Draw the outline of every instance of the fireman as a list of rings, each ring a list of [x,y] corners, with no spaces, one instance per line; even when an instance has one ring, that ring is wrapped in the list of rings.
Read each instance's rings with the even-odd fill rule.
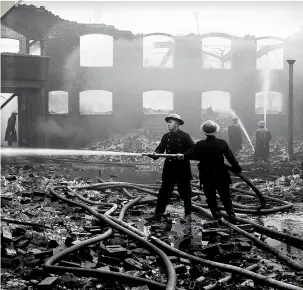
[[[166,158],[164,164],[162,175],[162,184],[158,194],[158,198],[156,206],[155,213],[150,217],[146,219],[149,221],[156,220],[160,221],[161,217],[165,217],[164,215],[170,196],[174,190],[174,186],[177,184],[179,195],[184,201],[185,216],[180,220],[183,222],[191,220],[191,189],[190,182],[192,178],[191,172],[190,161],[188,160],[178,160],[178,158]],[[179,129],[179,126],[184,124],[184,122],[178,114],[171,114],[164,119],[168,124],[168,133],[164,134],[158,147],[156,148],[154,153],[149,154],[147,155],[155,160],[158,158],[154,154],[160,153],[175,154],[180,153],[184,153],[191,149],[195,144],[189,135]]]
[[[238,122],[238,117],[235,117],[233,119],[232,118],[233,124],[229,125],[228,128],[229,144],[230,148],[234,154],[236,156],[237,156],[242,147],[242,139],[241,128]]]
[[[181,160],[197,160],[201,162],[198,165],[200,182],[207,200],[208,205],[214,218],[222,225],[222,221],[216,198],[216,191],[217,191],[224,206],[229,221],[235,224],[236,222],[236,217],[234,211],[230,194],[230,189],[229,187],[232,182],[227,168],[224,162],[224,156],[232,166],[235,172],[241,172],[242,170],[225,140],[217,138],[214,135],[219,131],[219,127],[214,121],[208,120],[202,124],[201,129],[205,134],[207,139],[198,141],[194,147],[188,152],[184,154],[179,154],[178,158]]]
[[[267,163],[269,156],[270,149],[269,146],[269,141],[271,140],[272,136],[270,132],[266,127],[266,125],[264,121],[261,121],[258,123],[259,127],[256,133],[256,144],[254,156],[254,160],[257,161],[260,159],[266,161]]]

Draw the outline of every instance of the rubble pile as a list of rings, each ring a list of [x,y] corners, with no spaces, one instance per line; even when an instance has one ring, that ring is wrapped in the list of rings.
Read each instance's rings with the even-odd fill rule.
[[[113,137],[107,140],[101,142],[97,142],[87,145],[85,149],[93,150],[138,153],[144,153],[153,152],[159,144],[163,135],[163,132],[155,132],[151,130],[140,130],[124,136]],[[273,137],[270,143],[270,164],[283,164],[283,162],[288,162],[287,143],[287,138],[283,137]],[[84,157],[82,158],[94,162],[124,162],[126,163],[133,162],[149,164],[162,164],[164,159],[159,159],[155,161],[146,157],[134,156],[105,156],[97,157],[91,156],[93,157]],[[243,147],[238,156],[240,162],[249,163],[253,162],[253,151],[247,139],[243,133]],[[218,117],[219,119],[218,123],[222,126],[220,131],[217,137],[225,139],[228,143],[227,127],[230,123],[230,120],[223,117]],[[303,144],[302,140],[294,139],[294,152],[298,154],[303,153]],[[251,136],[252,143],[255,144],[255,136]],[[298,158],[303,161],[303,155]],[[192,138],[195,142],[200,139]]]

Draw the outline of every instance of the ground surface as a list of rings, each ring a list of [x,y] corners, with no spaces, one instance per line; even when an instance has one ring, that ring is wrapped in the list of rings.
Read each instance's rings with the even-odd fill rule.
[[[96,177],[101,165],[93,165],[98,160],[88,159],[89,163],[83,164],[51,160],[15,158],[2,160],[1,175],[1,218],[6,219],[43,225],[48,227],[29,226],[2,221],[1,226],[1,289],[36,289],[43,279],[52,276],[57,277],[52,289],[149,289],[144,287],[139,288],[116,281],[108,281],[102,278],[85,278],[68,273],[57,275],[43,271],[43,265],[50,256],[76,243],[94,235],[89,228],[97,223],[93,217],[82,209],[57,200],[49,193],[49,188],[57,184],[80,185],[97,182]],[[254,271],[269,277],[303,287],[303,274],[293,270],[270,254],[250,244],[245,250],[239,243],[247,240],[226,226],[219,230],[230,236],[218,235],[210,238],[202,234],[202,229],[211,219],[195,215],[191,223],[179,223],[183,213],[182,201],[173,198],[167,210],[168,219],[150,226],[144,226],[145,218],[155,210],[153,205],[136,206],[127,212],[124,220],[144,232],[160,238],[167,243],[186,252],[205,257],[205,248],[218,243],[234,245],[230,248],[226,247],[222,252],[207,254],[206,259],[243,267],[256,263],[260,266]],[[245,146],[239,158],[244,170],[244,174],[251,178],[264,194],[294,203],[295,207],[289,211],[255,219],[265,225],[303,238],[302,204],[303,200],[303,179],[300,161],[290,162],[286,159],[285,139],[275,139],[273,145],[270,163],[252,163],[249,157],[249,148]],[[166,279],[165,269],[155,254],[142,249],[142,245],[115,230],[111,237],[65,258],[65,260],[87,269],[95,269],[108,265],[110,270],[146,278],[165,283]],[[229,274],[177,258],[172,258],[173,263],[178,266],[178,286],[187,289],[197,289],[215,282]],[[130,178],[133,183],[137,172],[137,183],[154,183],[160,178],[161,166],[136,166],[136,171],[124,168],[114,169],[102,168],[102,178],[115,181]],[[150,140],[157,140],[151,132],[148,136],[137,135],[128,137],[129,144],[122,139],[109,141],[108,144],[95,144],[87,147],[103,150],[138,152],[152,151],[155,145]],[[121,206],[127,199],[120,190],[81,190],[81,195],[94,201],[113,202]],[[270,289],[238,276],[232,283],[219,285],[217,289]],[[104,260],[105,246],[109,245],[119,245],[127,249],[126,256],[117,256],[118,260]],[[302,251],[278,243],[277,248],[281,249],[295,260],[303,264]],[[134,160],[125,159],[107,160],[113,162],[140,162],[154,165],[154,161],[142,158]],[[256,200],[246,200],[233,196],[237,202],[256,204]],[[127,257],[137,261],[137,267],[124,262]],[[203,194],[197,201],[202,204],[206,202]],[[269,240],[265,235],[255,235],[262,240]],[[295,152],[299,152],[301,144],[296,142]],[[102,225],[99,234],[109,228]],[[130,190],[134,197],[138,195],[138,191]],[[195,281],[201,276],[205,277],[199,282]],[[136,136],[143,142],[137,144]],[[153,197],[144,193],[143,198]],[[268,242],[273,245],[273,241]]]

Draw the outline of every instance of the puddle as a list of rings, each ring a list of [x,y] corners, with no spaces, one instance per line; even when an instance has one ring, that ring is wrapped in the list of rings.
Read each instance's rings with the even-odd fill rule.
[[[298,260],[303,261],[303,251],[291,246],[284,243],[271,238],[267,238],[265,241],[266,243],[274,248],[283,252],[288,255],[296,257]]]
[[[298,235],[298,237],[303,238],[303,205],[302,203],[300,204],[295,204],[295,205],[291,212],[279,212],[275,214],[261,217],[259,218],[258,222],[267,227],[273,228],[281,232],[284,232],[293,235]]]
[[[137,167],[115,166],[108,166],[100,168],[99,170],[88,170],[74,171],[70,173],[71,177],[80,177],[84,179],[90,179],[95,180],[98,175],[103,179],[108,180],[110,179],[125,182],[148,184],[154,184],[157,180],[161,180],[162,167],[149,166]],[[273,228],[281,232],[283,232],[303,238],[303,203],[299,204],[296,204],[291,212],[280,212],[267,216],[255,217],[255,220],[266,227]],[[166,237],[172,246],[178,249],[191,245],[202,245],[202,235],[201,230],[202,224],[206,221],[194,214],[190,227],[189,225],[180,223],[180,218],[175,218],[169,231],[166,230]],[[303,251],[276,240],[268,238],[265,241],[271,246],[280,250],[287,254],[294,256],[303,261]],[[134,222],[138,229],[149,235],[151,234],[151,226],[144,226],[144,220]],[[179,206],[175,206],[167,211],[180,217],[183,216],[183,208]]]
[[[185,248],[191,245],[202,245],[202,235],[201,231],[202,225],[205,221],[198,216],[193,213],[191,223],[181,223],[179,218],[174,218],[176,219],[171,218],[172,222],[171,224],[163,221],[161,223],[157,223],[153,224],[163,228],[162,232],[169,241],[171,246],[177,249]],[[138,220],[133,222],[139,230],[143,232],[148,235],[154,235],[155,232],[151,229],[152,225],[144,226],[145,220]]]
[[[292,235],[297,236],[303,239],[303,204],[301,203],[295,205],[292,212],[279,212],[275,214],[267,216],[260,217],[257,219],[258,223],[270,228]],[[285,253],[295,257],[302,261],[303,261],[303,251],[279,241],[271,238],[268,238],[264,241],[271,246]]]

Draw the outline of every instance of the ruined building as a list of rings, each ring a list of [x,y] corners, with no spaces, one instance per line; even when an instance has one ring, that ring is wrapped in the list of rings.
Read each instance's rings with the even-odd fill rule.
[[[257,121],[263,119],[263,114],[256,114],[256,97],[263,89],[263,73],[257,66],[258,59],[276,49],[283,49],[283,62],[280,68],[272,69],[270,89],[280,100],[280,108],[276,114],[268,114],[267,123],[273,134],[287,135],[288,65],[286,59],[295,59],[294,72],[294,82],[295,134],[300,134],[303,127],[302,113],[303,109],[303,27],[297,33],[285,39],[270,36],[258,38],[252,36],[238,37],[221,33],[211,33],[200,35],[175,36],[161,33],[135,35],[128,31],[121,31],[112,26],[100,24],[81,24],[64,20],[41,7],[18,5],[9,11],[1,20],[1,37],[19,40],[19,49],[14,53],[1,53],[1,63],[1,92],[15,94],[18,99],[19,141],[31,146],[75,148],[107,136],[111,132],[120,132],[141,128],[164,130],[163,113],[146,113],[143,108],[143,94],[152,91],[162,91],[162,96],[172,97],[172,111],[178,112],[185,120],[184,130],[198,137],[201,120],[201,111],[202,93],[213,91],[227,92],[230,96],[230,106],[241,118],[249,133],[255,130]],[[144,59],[144,40],[156,36],[164,36],[168,40],[157,45],[170,51],[172,55],[166,54],[159,65],[148,64]],[[81,54],[80,43],[87,35],[102,35],[109,45],[106,49],[98,41],[92,49],[100,51],[100,57],[86,64],[82,59],[83,54],[90,54],[90,46]],[[105,112],[98,112],[97,104],[87,111],[80,109],[87,92],[92,90],[101,91],[104,99],[108,98],[109,109]],[[231,48],[220,56],[202,51],[203,44],[211,37],[223,38],[229,41]],[[219,59],[223,66],[217,67],[205,63],[206,56]],[[53,110],[50,99],[60,95],[60,111]],[[259,43],[265,39],[275,40],[277,44],[259,47]],[[104,56],[106,50],[105,66],[97,64]],[[36,55],[31,54],[34,49]]]

